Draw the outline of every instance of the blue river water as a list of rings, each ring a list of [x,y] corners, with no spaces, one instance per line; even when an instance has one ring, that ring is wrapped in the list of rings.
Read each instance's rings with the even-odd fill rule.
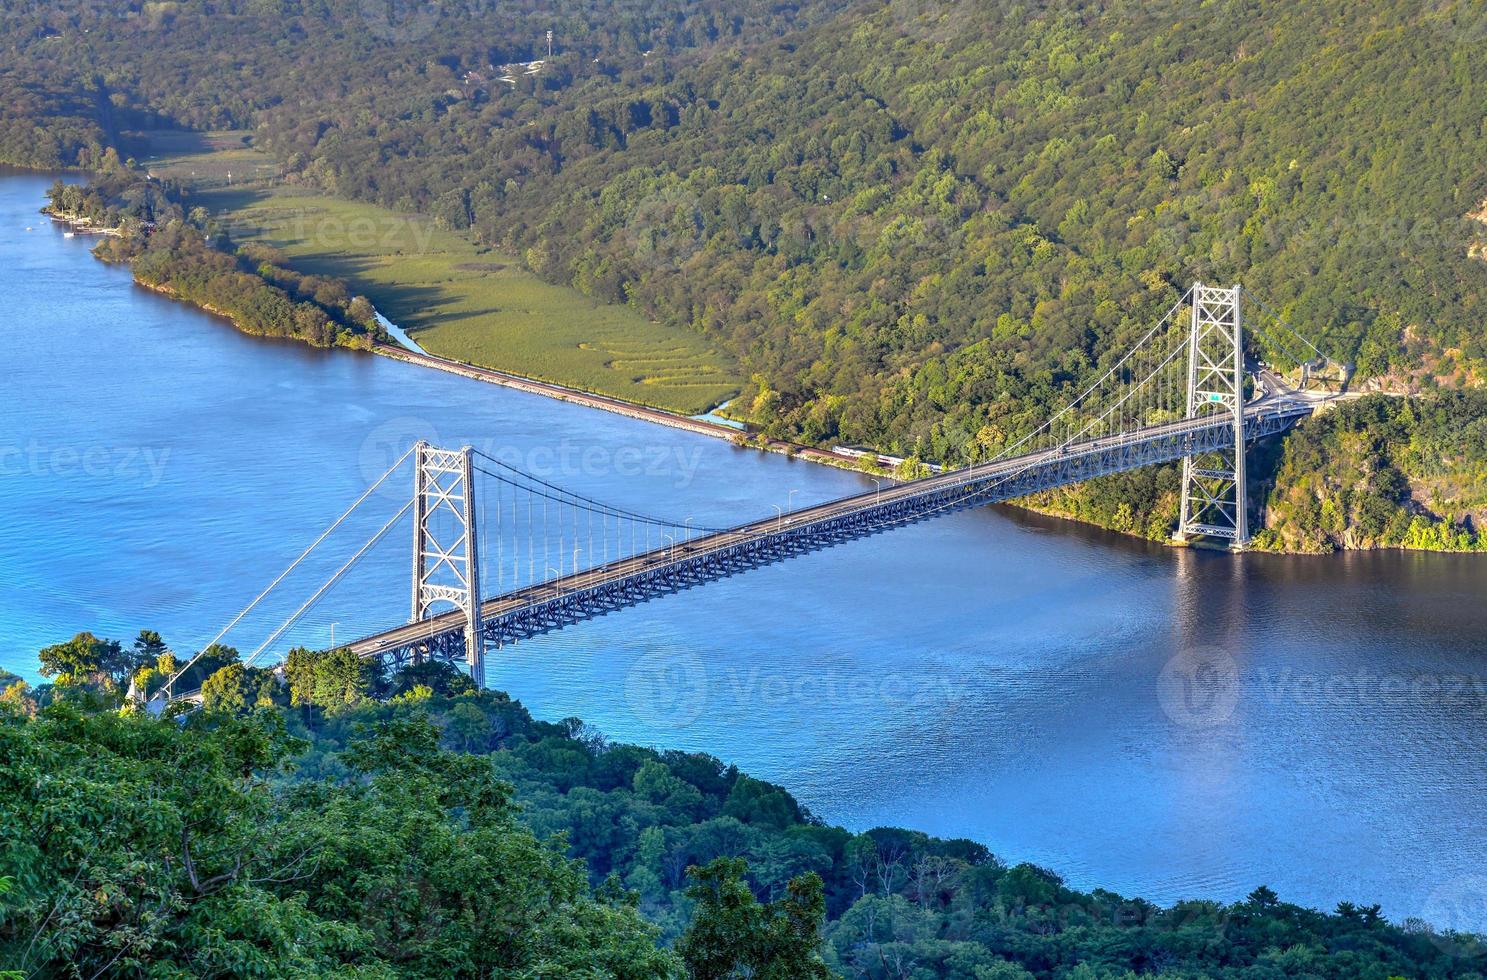
[[[788,788],[822,818],[859,829],[886,823],[979,840],[1010,861],[1030,860],[1060,871],[1071,883],[1167,901],[1184,897],[1239,898],[1260,883],[1299,903],[1381,902],[1394,920],[1417,916],[1444,927],[1487,928],[1487,561],[1397,553],[1300,559],[1176,551],[1002,508],[947,517],[720,582],[491,654],[488,678],[546,719],[580,716],[613,739],[709,752]],[[871,487],[862,477],[391,361],[247,338],[219,320],[141,289],[37,214],[49,177],[0,174],[0,573],[0,667],[36,680],[36,650],[85,629],[122,639],[156,628],[180,651],[204,644],[414,439],[477,444],[551,480],[631,508],[712,525]],[[391,535],[282,642],[320,643],[400,621],[408,613],[408,534]],[[407,496],[399,484],[373,495],[365,516],[225,639],[247,652]]]

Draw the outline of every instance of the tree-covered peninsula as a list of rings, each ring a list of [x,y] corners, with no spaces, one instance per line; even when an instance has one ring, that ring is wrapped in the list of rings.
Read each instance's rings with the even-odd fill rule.
[[[284,258],[263,245],[236,245],[213,217],[200,208],[190,209],[187,191],[116,165],[85,186],[58,181],[48,193],[47,214],[103,236],[94,253],[105,261],[129,264],[137,282],[230,319],[241,330],[254,335],[297,339],[318,347],[342,346],[364,350],[386,335],[368,298],[350,295],[342,281],[303,275],[287,267]]]

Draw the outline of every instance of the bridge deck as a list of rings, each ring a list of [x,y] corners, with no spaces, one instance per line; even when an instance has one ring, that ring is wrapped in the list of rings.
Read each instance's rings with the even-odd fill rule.
[[[1233,415],[1223,412],[995,461],[829,501],[688,540],[494,597],[482,603],[482,626],[486,640],[498,646],[801,553],[956,510],[1001,501],[1106,474],[1169,461],[1232,444]],[[349,647],[361,657],[384,657],[396,663],[429,657],[462,663],[464,613],[452,611],[356,640]],[[1245,407],[1246,438],[1250,440],[1281,431],[1297,418],[1314,410],[1316,401],[1290,392],[1267,395]]]

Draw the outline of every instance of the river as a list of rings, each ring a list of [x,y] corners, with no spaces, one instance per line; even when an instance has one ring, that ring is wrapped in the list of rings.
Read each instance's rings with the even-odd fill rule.
[[[489,678],[547,720],[579,715],[613,739],[709,752],[788,788],[822,818],[858,829],[889,823],[983,842],[1007,860],[1046,864],[1083,889],[1098,886],[1165,902],[1188,896],[1235,900],[1263,882],[1290,900],[1329,908],[1338,901],[1381,902],[1392,919],[1421,916],[1442,926],[1487,927],[1487,560],[1397,553],[1302,559],[1176,551],[1006,509],[987,509],[924,523],[681,594],[492,654]],[[181,650],[203,643],[347,505],[412,438],[477,442],[548,478],[620,505],[713,524],[863,489],[863,477],[385,359],[243,337],[221,321],[136,287],[36,213],[49,178],[0,175],[0,328],[6,354],[0,397],[0,563],[0,667],[35,679],[35,650],[84,629],[124,639],[152,627]],[[330,630],[394,623],[407,611],[407,535],[391,536],[294,638],[326,644]],[[287,599],[227,639],[251,649]],[[386,513],[408,489],[400,486],[372,502]]]

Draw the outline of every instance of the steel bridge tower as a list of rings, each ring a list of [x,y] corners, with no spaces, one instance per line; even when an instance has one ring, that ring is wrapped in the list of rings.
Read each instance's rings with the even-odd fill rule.
[[[443,601],[465,612],[466,622],[464,636],[467,669],[478,687],[484,687],[483,641],[482,637],[479,550],[474,494],[472,447],[466,446],[459,450],[440,449],[420,440],[415,448],[414,529],[412,606],[410,623],[428,618],[432,606]],[[424,654],[414,653],[415,662],[424,659]]]
[[[1187,380],[1187,419],[1222,412],[1232,414],[1234,440],[1220,450],[1184,457],[1180,519],[1175,537],[1180,542],[1199,535],[1230,540],[1233,550],[1241,550],[1248,540],[1245,457],[1244,386],[1241,287],[1209,287],[1197,282],[1192,291]]]

